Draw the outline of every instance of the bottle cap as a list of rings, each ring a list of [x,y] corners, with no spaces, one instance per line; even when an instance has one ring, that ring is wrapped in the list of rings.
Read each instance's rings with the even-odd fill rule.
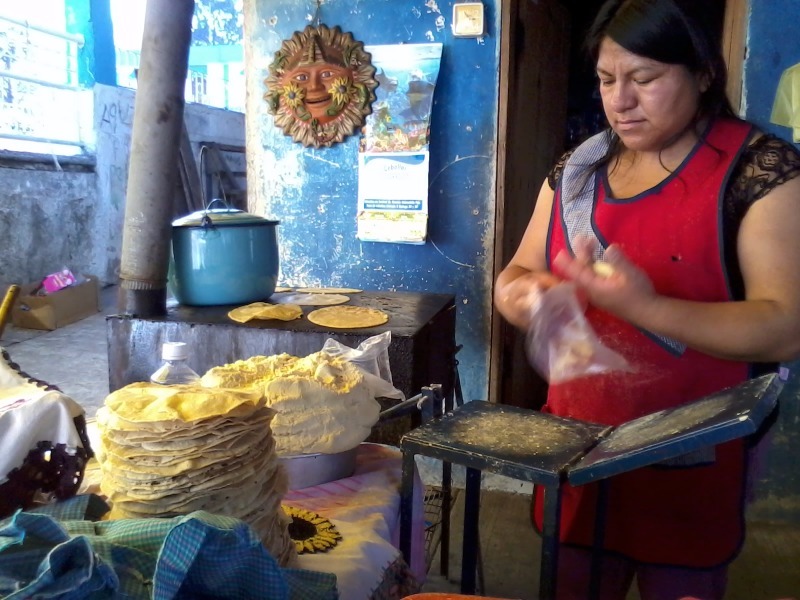
[[[188,347],[186,343],[182,342],[165,342],[162,346],[162,360],[183,360],[188,358]]]

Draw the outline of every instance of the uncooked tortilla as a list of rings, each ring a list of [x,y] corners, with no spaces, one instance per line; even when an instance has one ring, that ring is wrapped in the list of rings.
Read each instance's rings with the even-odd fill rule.
[[[232,309],[228,314],[229,318],[240,323],[244,323],[253,319],[264,319],[262,320],[274,319],[288,321],[294,320],[302,316],[302,310],[297,304],[282,304],[276,305],[259,302]]]
[[[292,304],[302,306],[329,306],[341,304],[348,302],[351,299],[347,296],[339,294],[328,294],[308,293],[293,292],[289,293],[272,295],[271,300],[279,304]]]
[[[294,291],[300,292],[318,294],[344,294],[359,293],[363,290],[353,288],[337,287],[310,287],[306,288],[298,288]]]
[[[595,261],[592,266],[595,273],[599,276],[604,277],[608,277],[612,276],[615,272],[614,267],[608,263],[603,261]]]
[[[308,318],[312,323],[325,327],[348,329],[370,327],[378,326],[387,322],[389,318],[387,313],[378,309],[356,306],[334,306],[326,308],[318,309],[309,313]]]

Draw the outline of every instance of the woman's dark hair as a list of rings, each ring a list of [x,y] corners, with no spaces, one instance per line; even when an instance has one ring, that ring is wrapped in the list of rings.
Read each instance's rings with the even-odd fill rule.
[[[594,63],[598,62],[600,44],[606,36],[632,53],[665,63],[685,66],[692,74],[706,78],[709,88],[701,94],[697,119],[720,116],[737,117],[726,95],[727,70],[719,45],[715,43],[704,17],[709,12],[705,2],[698,0],[609,0],[601,8],[587,35],[586,47]]]
[[[726,94],[727,70],[719,44],[715,43],[705,16],[709,13],[706,0],[608,0],[601,7],[587,35],[585,46],[594,64],[598,62],[601,42],[607,37],[634,54],[664,63],[682,65],[695,75],[706,78],[709,87],[700,95],[698,111],[690,125],[695,125],[702,120],[717,117],[737,118]],[[621,140],[610,128],[606,132],[608,143],[608,152],[587,169],[585,185],[600,167],[609,163],[621,150]]]

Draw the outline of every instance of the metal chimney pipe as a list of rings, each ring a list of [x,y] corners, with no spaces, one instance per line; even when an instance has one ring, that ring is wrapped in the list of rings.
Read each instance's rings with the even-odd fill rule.
[[[178,173],[177,169],[180,138],[183,124],[185,82],[187,73],[194,0],[147,0],[145,20],[133,122],[122,246],[118,308],[122,313],[137,316],[154,316],[166,313],[166,286],[169,256],[171,223]]]

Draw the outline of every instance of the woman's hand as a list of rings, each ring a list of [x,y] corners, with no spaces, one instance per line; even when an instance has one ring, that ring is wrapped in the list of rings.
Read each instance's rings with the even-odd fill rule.
[[[590,303],[634,324],[638,324],[641,314],[653,306],[658,297],[648,276],[625,256],[624,252],[616,245],[611,245],[605,252],[605,261],[598,263],[593,260],[593,244],[586,240],[581,240],[575,243],[575,257],[564,251],[560,252],[552,263],[557,273],[566,279],[574,282]]]
[[[503,316],[513,325],[521,329],[528,329],[532,308],[540,293],[558,283],[560,279],[547,271],[528,271],[519,267],[510,267],[515,273],[504,272],[495,288],[495,304]]]

